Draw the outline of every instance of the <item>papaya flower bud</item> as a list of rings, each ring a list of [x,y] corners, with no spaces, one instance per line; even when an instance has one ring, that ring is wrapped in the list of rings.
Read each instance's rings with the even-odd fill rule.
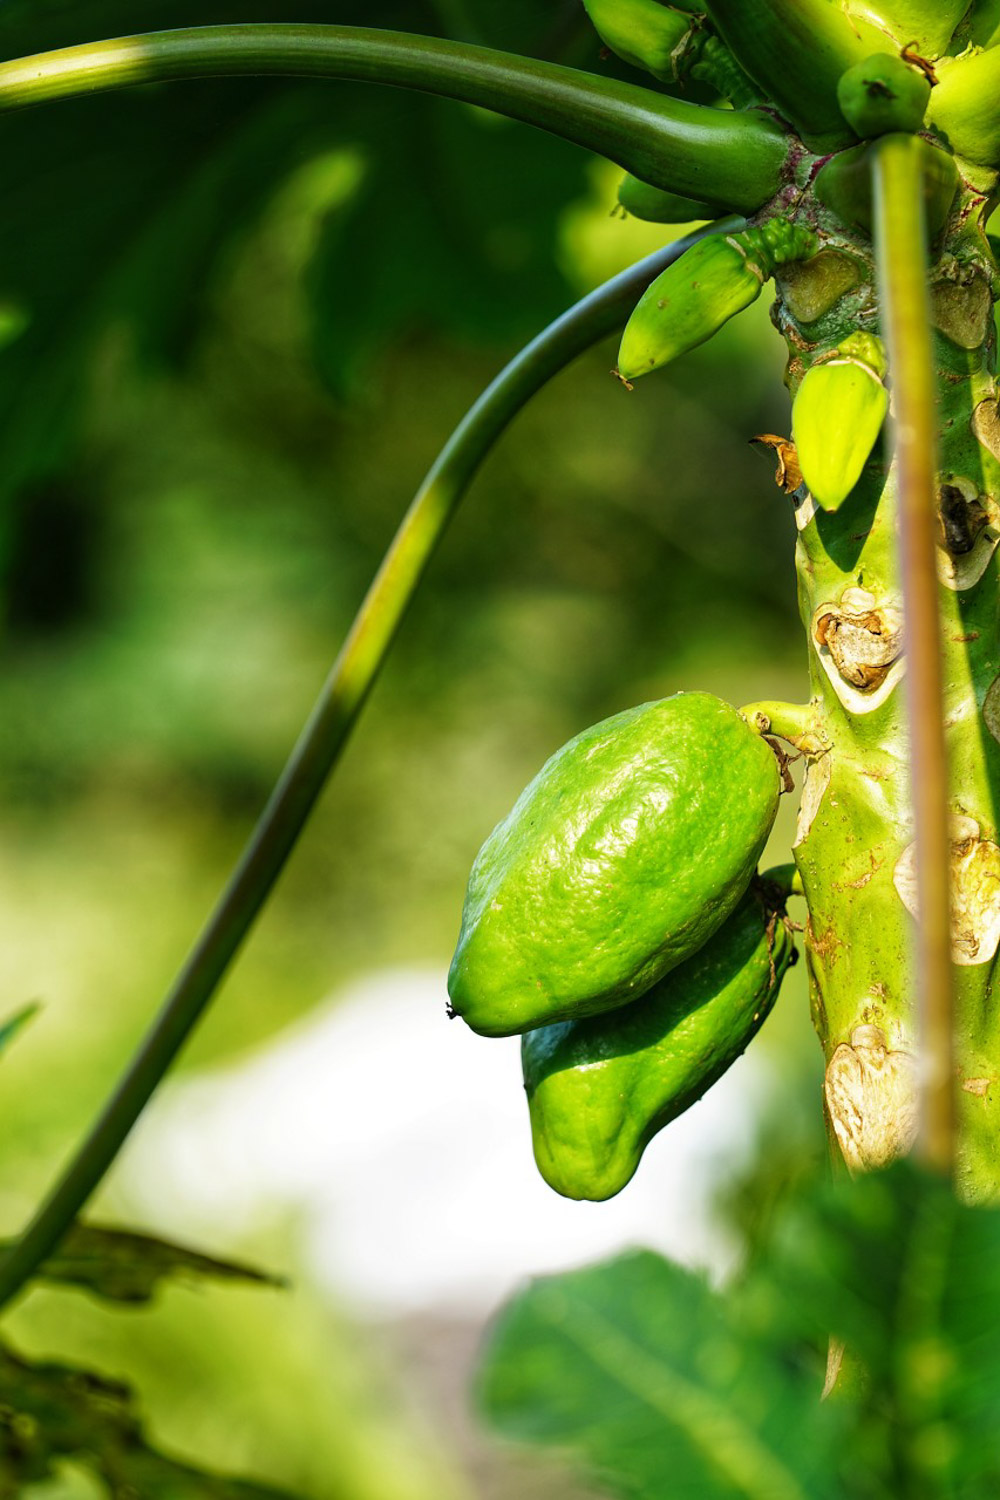
[[[833,357],[814,364],[805,375],[792,406],[793,437],[803,479],[817,504],[827,511],[836,511],[857,483],[881,430],[888,408],[888,396],[882,380],[887,367],[881,342],[872,334],[856,333],[838,345]]]
[[[712,337],[726,321],[753,303],[776,266],[794,259],[805,259],[815,253],[817,241],[813,232],[778,217],[761,226],[728,235],[713,235],[701,240],[656,278],[641,298],[623,333],[617,374],[626,383],[661,366]]]

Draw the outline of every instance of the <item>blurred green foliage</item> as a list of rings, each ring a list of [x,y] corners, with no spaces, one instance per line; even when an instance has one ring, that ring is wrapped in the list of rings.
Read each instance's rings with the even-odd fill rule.
[[[52,1255],[40,1266],[36,1279],[49,1283],[84,1288],[97,1297],[131,1305],[150,1302],[163,1283],[173,1279],[194,1280],[205,1277],[274,1287],[286,1285],[284,1280],[246,1265],[220,1260],[149,1235],[78,1222],[72,1225]],[[8,1242],[1,1242],[0,1251],[8,1249]]]
[[[702,1278],[643,1251],[583,1271],[537,1282],[506,1310],[493,1336],[483,1379],[484,1407],[502,1431],[523,1441],[558,1445],[600,1478],[603,1489],[639,1500],[748,1496],[766,1500],[900,1500],[988,1500],[1000,1480],[1000,1379],[994,1321],[1000,1314],[1000,1212],[959,1204],[949,1183],[904,1162],[855,1182],[812,1178],[783,1206],[763,1255],[727,1294],[713,1293]],[[820,1402],[823,1360],[831,1333],[832,1395]]]
[[[4,1015],[37,995],[44,1013],[4,1057],[0,1223],[12,1233],[111,1086],[239,851],[409,497],[448,432],[506,357],[577,295],[661,242],[662,230],[610,217],[617,175],[559,142],[467,109],[414,95],[300,81],[246,80],[149,88],[2,118],[0,169],[8,231],[0,241],[0,506],[5,616],[0,723],[0,892]],[[250,946],[181,1065],[241,1053],[366,968],[448,957],[470,860],[484,835],[551,751],[590,721],[687,686],[739,701],[802,694],[789,510],[749,437],[788,428],[779,349],[762,306],[631,398],[610,380],[611,345],[580,361],[523,415],[482,474],[415,604],[374,701]],[[148,1312],[100,1314],[76,1293],[38,1289],[11,1318],[18,1345],[34,1360],[80,1360],[138,1385],[158,1442],[211,1466],[346,1500],[440,1500],[465,1489],[437,1442],[392,1403],[392,1383],[341,1309],[317,1310],[309,1292],[261,1298],[228,1286],[198,1298],[173,1290]],[[296,19],[425,29],[604,68],[576,1],[383,0],[297,6]],[[265,0],[192,10],[170,0],[9,0],[0,10],[3,56],[124,32],[197,22],[276,18]],[[806,1028],[798,978],[773,1033],[801,1060]],[[72,1467],[46,1496],[93,1493]],[[794,820],[784,808],[774,839],[775,859],[786,859]],[[276,1225],[266,1260],[282,1264],[292,1236]]]

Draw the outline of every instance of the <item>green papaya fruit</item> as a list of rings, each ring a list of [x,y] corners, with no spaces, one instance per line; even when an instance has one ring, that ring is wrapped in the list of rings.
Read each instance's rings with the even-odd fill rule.
[[[559,1193],[572,1199],[604,1200],[618,1193],[633,1176],[646,1146],[662,1128],[700,1098],[744,1050],[768,1015],[795,950],[783,921],[771,919],[755,883],[723,926],[688,960],[670,972],[644,996],[614,1013],[540,1028],[522,1037],[522,1060],[536,1162],[543,1178]]]
[[[864,140],[892,132],[916,132],[921,128],[930,98],[931,85],[925,73],[898,55],[876,53],[845,71],[838,82],[837,96],[841,111],[855,133]]]
[[[482,847],[471,872],[448,988],[453,1010],[481,1035],[510,1035],[548,1022],[601,1012],[632,1000],[697,950],[724,921],[747,889],[775,816],[781,787],[777,761],[768,743],[729,705],[707,693],[683,693],[619,713],[575,737],[548,761]]]

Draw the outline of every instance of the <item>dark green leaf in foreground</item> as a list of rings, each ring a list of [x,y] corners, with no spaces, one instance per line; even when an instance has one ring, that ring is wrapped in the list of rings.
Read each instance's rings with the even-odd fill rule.
[[[52,1363],[28,1364],[8,1349],[0,1348],[0,1500],[14,1500],[28,1484],[54,1477],[57,1463],[71,1458],[87,1466],[105,1483],[112,1495],[147,1500],[282,1500],[282,1491],[206,1473],[161,1455],[146,1444],[129,1387],[85,1371]]]
[[[614,1493],[643,1500],[704,1500],[708,1497],[746,1496],[754,1500],[819,1500],[841,1494],[833,1476],[837,1437],[848,1412],[819,1403],[821,1380],[816,1369],[804,1370],[788,1350],[737,1335],[725,1302],[701,1278],[648,1252],[635,1252],[596,1267],[534,1283],[500,1316],[483,1375],[482,1400],[490,1420],[509,1437],[564,1448]]]
[[[27,1022],[32,1019],[39,1009],[38,1003],[33,1003],[26,1006],[4,1021],[0,1023],[0,1053],[9,1044]]]
[[[867,1369],[866,1388],[859,1410],[862,1422],[888,1457],[888,1493],[921,1496],[921,1500],[990,1498],[1000,1493],[1000,1210],[962,1205],[954,1198],[947,1183],[901,1161],[887,1171],[849,1182],[822,1184],[793,1201],[778,1219],[774,1241],[762,1259],[746,1292],[758,1326],[783,1323],[818,1334],[832,1328]]]
[[[132,1304],[150,1301],[162,1281],[172,1278],[188,1279],[206,1277],[278,1287],[284,1285],[282,1279],[241,1264],[216,1259],[154,1237],[128,1231],[76,1224],[39,1271],[39,1279],[85,1288],[101,1298]],[[8,1249],[11,1241],[0,1244],[0,1250]]]

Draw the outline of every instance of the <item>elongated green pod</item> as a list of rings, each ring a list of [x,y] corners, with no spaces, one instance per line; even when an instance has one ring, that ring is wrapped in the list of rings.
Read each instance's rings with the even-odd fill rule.
[[[751,889],[722,927],[694,955],[635,1002],[611,1014],[526,1032],[522,1040],[522,1061],[536,1163],[547,1184],[572,1199],[604,1200],[618,1193],[634,1175],[646,1145],[666,1125],[700,1098],[743,1052],[770,1012],[794,950],[784,923],[772,920],[756,890]]]
[[[933,91],[928,111],[928,122],[940,132],[953,152],[979,165],[1000,167],[1000,109],[996,106],[1000,93],[1000,48],[994,45],[985,50],[942,62],[938,71],[938,84]]]
[[[693,26],[689,17],[654,0],[584,0],[588,14],[601,39],[610,50],[625,61],[650,73],[664,83],[677,80],[677,56]]]
[[[885,46],[885,33],[858,16],[849,16],[839,0],[734,0],[707,0],[706,8],[717,29],[743,69],[796,128],[811,147],[829,150],[852,139],[837,102],[837,84],[844,71]]]
[[[845,223],[871,232],[873,221],[872,192],[872,145],[865,143],[834,155],[818,172],[814,184],[817,198]],[[917,149],[922,153],[925,209],[928,235],[932,238],[945,227],[959,184],[958,170],[951,154],[920,137]]]
[[[549,760],[484,844],[472,868],[448,987],[454,1011],[481,1035],[509,1035],[558,1020],[607,1011],[634,999],[699,948],[735,908],[750,881],[777,811],[780,783],[774,752],[734,709],[709,693],[683,693],[615,715],[578,735]]]
[[[858,136],[867,139],[893,132],[916,132],[921,127],[931,94],[931,85],[925,73],[899,56],[884,53],[877,53],[846,71],[838,82],[837,97],[844,117]]]
[[[888,396],[882,380],[886,366],[880,341],[871,334],[859,333],[841,342],[833,358],[813,364],[803,378],[792,407],[793,436],[802,477],[816,502],[827,511],[836,511],[856,485],[878,437],[888,410]]]
[[[627,383],[662,366],[713,336],[726,321],[753,303],[776,265],[810,256],[817,246],[812,232],[777,217],[762,226],[726,236],[719,235],[702,240],[649,286],[626,326],[619,353],[618,374]]]
[[[653,187],[628,173],[619,184],[617,196],[619,204],[629,215],[647,222],[676,224],[715,219],[731,211],[721,205],[706,203]]]
[[[0,62],[0,113],[50,101],[143,84],[210,76],[282,75],[326,77],[410,87],[464,101],[543,128],[597,152],[656,185],[685,194],[718,196],[749,213],[760,209],[780,188],[789,153],[788,136],[779,123],[761,112],[728,111],[690,104],[646,89],[537,59],[443,39],[360,27],[252,24],[196,27],[121,38]]]

